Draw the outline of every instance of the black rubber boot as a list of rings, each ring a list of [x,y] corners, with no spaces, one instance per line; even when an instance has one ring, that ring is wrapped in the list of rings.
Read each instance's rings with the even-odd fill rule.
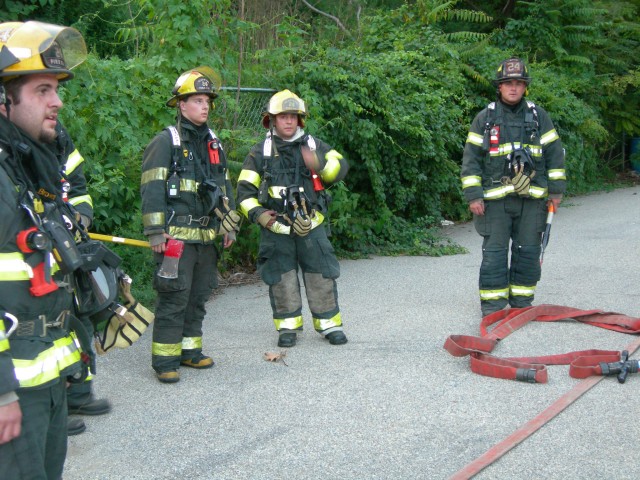
[[[294,332],[284,332],[286,333],[281,333],[279,334],[278,345],[280,347],[291,347],[295,346],[296,342],[297,334]]]
[[[86,430],[86,426],[84,422],[81,418],[77,418],[69,418],[67,426],[68,426],[68,430],[67,434],[70,436],[78,435],[82,433]]]
[[[341,345],[347,343],[348,340],[346,336],[343,331],[335,331],[326,335],[325,338],[333,345]]]
[[[95,399],[92,395],[88,400],[82,403],[75,404],[69,401],[68,406],[68,410],[69,414],[92,415],[102,415],[111,412],[111,403],[106,399]]]

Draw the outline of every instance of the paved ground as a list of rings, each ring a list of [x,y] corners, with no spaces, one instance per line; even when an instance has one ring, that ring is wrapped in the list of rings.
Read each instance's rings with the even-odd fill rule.
[[[85,418],[88,428],[85,434],[70,438],[65,479],[447,479],[545,409],[580,381],[568,377],[568,366],[549,367],[549,384],[533,385],[479,376],[470,372],[467,359],[451,357],[442,347],[450,334],[477,334],[480,318],[477,297],[477,277],[480,261],[480,240],[470,224],[447,227],[448,236],[470,250],[468,254],[441,258],[421,257],[380,258],[341,262],[340,299],[349,344],[333,347],[314,332],[305,309],[306,329],[297,346],[287,352],[287,365],[263,361],[263,352],[279,352],[271,319],[267,289],[261,284],[227,288],[210,302],[205,327],[205,351],[215,357],[216,367],[203,371],[183,369],[181,382],[172,386],[158,383],[150,366],[150,330],[135,346],[98,358],[97,394],[109,397],[115,408],[107,417]],[[567,200],[556,215],[536,302],[585,308],[598,308],[640,317],[640,186]],[[631,479],[640,476],[637,449],[640,425],[635,416],[640,390],[640,377],[632,377],[622,386],[613,378],[604,379],[543,428],[475,477],[479,479]],[[571,322],[529,325],[504,341],[495,351],[498,356],[539,355],[591,348],[622,349],[633,341],[633,337]]]

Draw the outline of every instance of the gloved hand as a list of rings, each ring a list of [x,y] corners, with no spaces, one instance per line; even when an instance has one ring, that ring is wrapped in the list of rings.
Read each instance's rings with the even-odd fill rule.
[[[267,210],[260,214],[256,221],[264,228],[270,229],[276,220],[276,212],[273,210]]]
[[[303,237],[307,235],[311,230],[312,225],[311,224],[311,220],[308,215],[304,217],[301,215],[296,215],[295,219],[291,227],[298,236]]]
[[[529,196],[529,187],[532,179],[535,175],[535,171],[533,171],[528,175],[523,172],[524,168],[524,164],[520,164],[519,166],[514,167],[515,175],[511,180],[512,185],[514,186],[514,190],[518,195],[523,196]]]
[[[221,222],[218,233],[223,235],[229,232],[239,230],[240,215],[236,211],[229,208],[228,198],[223,196],[223,209],[215,208],[214,212]]]
[[[221,221],[218,233],[223,235],[231,232],[239,231],[240,215],[234,210],[230,210],[221,217]],[[217,216],[218,209],[216,209],[216,214]]]

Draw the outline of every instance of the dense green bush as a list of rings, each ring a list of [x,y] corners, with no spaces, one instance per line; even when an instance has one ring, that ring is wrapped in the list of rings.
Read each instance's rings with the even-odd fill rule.
[[[330,143],[347,157],[352,169],[344,182],[331,188],[330,222],[335,245],[343,255],[392,254],[444,254],[459,251],[437,236],[441,219],[466,220],[469,214],[460,192],[459,167],[467,130],[475,114],[496,96],[490,81],[500,60],[515,54],[527,59],[534,79],[528,97],[550,112],[566,148],[570,193],[576,193],[599,187],[611,174],[611,165],[601,160],[620,150],[618,136],[623,130],[630,136],[640,133],[640,118],[637,113],[640,91],[638,6],[632,3],[597,0],[517,2],[502,16],[503,2],[489,1],[480,10],[456,10],[457,1],[419,0],[412,2],[370,2],[385,9],[356,15],[345,3],[336,12],[349,13],[348,32],[305,12],[296,16],[297,5],[277,16],[276,25],[264,25],[273,35],[264,51],[244,52],[244,42],[262,27],[239,18],[232,0],[133,0],[128,13],[109,2],[72,2],[68,0],[7,1],[4,20],[33,18],[74,25],[84,32],[91,54],[74,79],[61,89],[66,106],[60,115],[87,161],[90,192],[94,199],[97,232],[142,239],[138,192],[142,151],[154,135],[173,121],[174,112],[164,106],[177,76],[187,68],[205,64],[220,72],[222,84],[292,89],[306,100],[310,108],[307,130]],[[232,176],[236,179],[247,151],[263,134],[253,128],[232,130],[235,101],[231,96],[223,98],[211,119],[228,152]],[[258,228],[245,224],[232,251],[224,256],[223,271],[254,266],[258,240]],[[150,298],[150,251],[128,247],[116,247],[138,279],[141,296]]]

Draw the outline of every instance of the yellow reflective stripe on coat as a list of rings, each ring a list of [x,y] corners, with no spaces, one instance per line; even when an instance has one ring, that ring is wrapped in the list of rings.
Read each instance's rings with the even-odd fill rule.
[[[93,209],[93,202],[91,196],[87,194],[88,195],[83,195],[75,197],[68,199],[68,202],[74,206],[76,206],[82,203],[88,203]]]
[[[20,252],[12,252],[10,253],[0,253],[0,281],[25,281],[31,279],[33,276],[33,269],[25,262],[23,254]],[[55,258],[51,253],[49,253],[51,264],[51,273],[53,274],[59,271],[59,265],[56,263]]]
[[[547,172],[549,180],[566,180],[566,170],[564,169],[551,169]]]
[[[328,182],[333,182],[338,175],[340,171],[340,161],[343,157],[340,153],[332,149],[325,156],[326,164],[324,168],[318,173],[322,179]]]
[[[238,179],[238,183],[244,181],[258,188],[262,180],[260,175],[256,172],[252,170],[245,169],[240,172]]]
[[[281,196],[281,192],[286,192],[286,187],[282,186],[270,186],[268,190],[269,195],[271,198],[275,198],[281,200],[284,198]],[[304,191],[305,190],[301,187],[300,186],[300,191]]]
[[[282,223],[278,222],[274,222],[274,224],[268,229],[277,234],[290,235],[291,233],[291,227]],[[315,212],[314,216],[311,219],[311,230],[322,224],[324,220],[324,216],[319,212]]]
[[[542,188],[534,185],[530,185],[529,190],[529,195],[534,198],[538,198],[538,199],[547,197],[548,193],[548,189],[546,188]]]
[[[4,319],[0,319],[0,353],[9,349],[9,342],[4,321]]]
[[[478,146],[482,146],[483,144],[483,136],[479,134],[473,132],[469,132],[467,137],[466,142]]]
[[[508,299],[509,295],[509,291],[508,287],[503,289],[487,290],[480,290],[480,296],[481,300],[491,300],[504,299]]]
[[[479,176],[466,176],[468,177],[463,177],[461,180],[462,184],[462,188],[465,189],[471,187],[481,186],[481,177]]]
[[[192,179],[181,179],[180,182],[180,191],[182,192],[186,192],[197,193],[198,187],[198,182]]]
[[[240,203],[239,208],[241,212],[242,213],[248,218],[249,211],[250,211],[254,208],[263,206],[258,202],[259,201],[255,198],[248,198]]]
[[[160,168],[155,168],[142,172],[141,179],[141,185],[144,185],[153,181],[166,180],[168,175],[168,168],[164,167],[158,167]]]
[[[320,332],[324,331],[328,329],[342,326],[341,315],[339,311],[336,315],[329,319],[322,319],[313,317],[313,322],[315,330]]]
[[[172,357],[181,355],[182,347],[181,343],[173,344],[164,344],[153,342],[152,345],[152,354],[158,356],[172,356]]]
[[[513,185],[505,185],[492,189],[484,190],[483,195],[484,199],[489,200],[494,200],[503,198],[510,194],[515,193]],[[538,186],[530,185],[529,190],[529,196],[533,198],[545,198],[548,194],[548,189],[539,187]]]
[[[534,296],[536,288],[536,286],[527,286],[515,285],[511,285],[510,287],[510,291],[511,295],[524,296]]]
[[[76,363],[81,361],[80,352],[72,337],[67,336],[54,341],[52,346],[38,355],[35,359],[13,359],[15,374],[21,388],[31,388],[43,385],[59,377],[62,371]]]
[[[84,160],[84,159],[77,149],[69,155],[65,164],[65,169],[64,171],[67,176],[76,169]]]
[[[143,226],[146,228],[147,227],[160,226],[164,229],[165,221],[165,212],[152,212],[143,215],[142,218],[143,222]]]
[[[286,318],[282,319],[274,318],[273,320],[277,331],[284,329],[291,330],[295,330],[303,327],[303,319],[302,315],[298,315],[300,316]]]
[[[551,143],[554,141],[559,139],[559,135],[558,135],[556,130],[554,129],[553,129],[540,136],[540,141],[543,146]]]
[[[211,228],[205,228],[207,229],[179,226],[169,226],[169,230],[168,232],[170,236],[178,240],[205,242],[203,243],[212,242],[216,237],[216,230]]]
[[[181,345],[183,350],[187,350],[200,349],[202,348],[202,337],[183,337]]]
[[[503,198],[510,193],[514,193],[514,189],[513,185],[505,185],[492,189],[485,190],[483,193],[484,198],[488,200]]]
[[[24,260],[24,255],[20,252],[13,252],[11,253],[0,253],[0,281],[5,281],[28,280],[34,275],[31,268]]]

